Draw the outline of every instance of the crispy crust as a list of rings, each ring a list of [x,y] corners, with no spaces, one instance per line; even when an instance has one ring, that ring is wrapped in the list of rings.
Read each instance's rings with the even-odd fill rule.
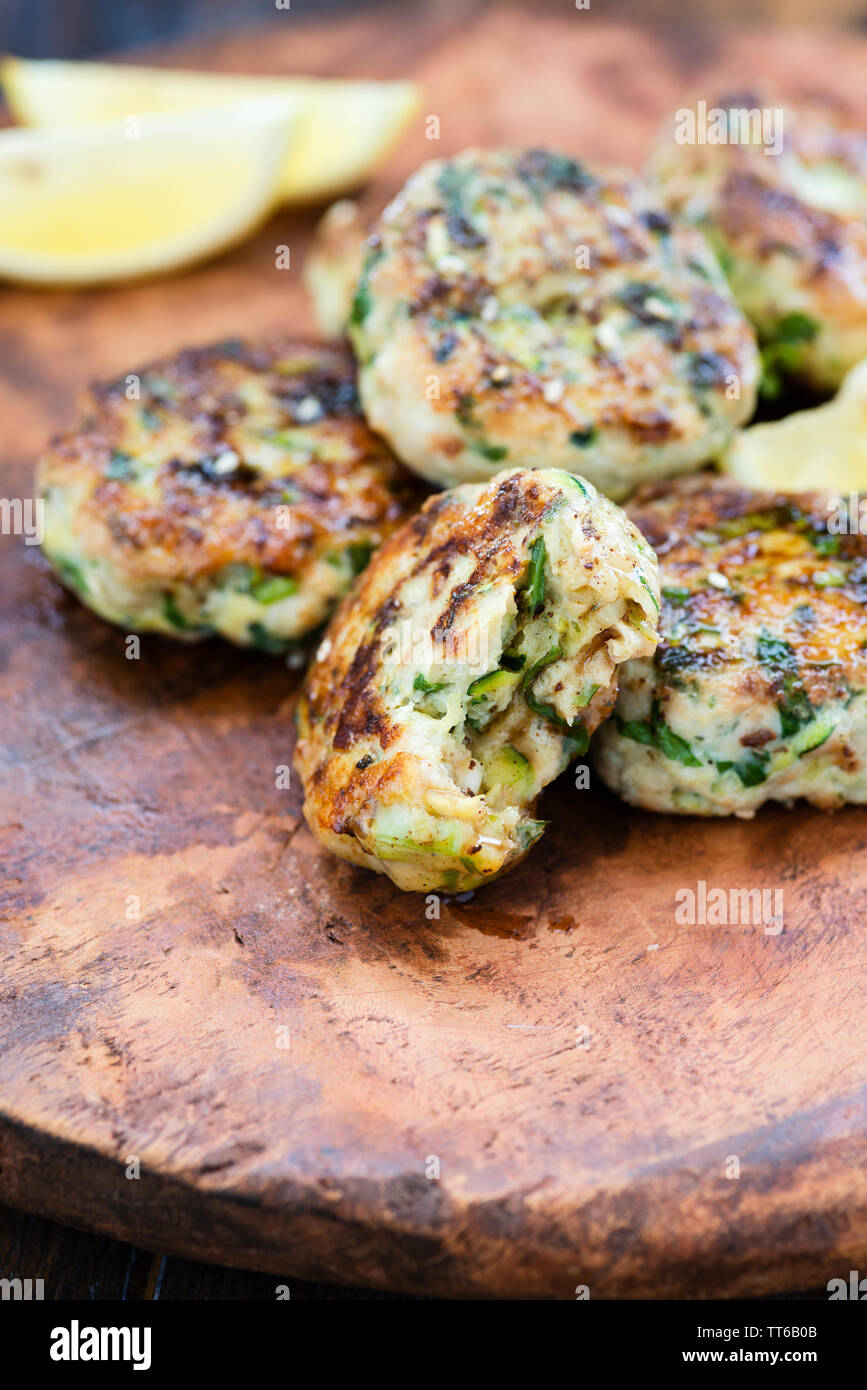
[[[771,342],[787,315],[804,314],[816,321],[816,333],[787,355],[790,375],[803,376],[819,388],[833,388],[867,349],[867,135],[845,111],[826,102],[807,101],[782,107],[770,94],[760,92],[722,98],[707,106],[722,109],[784,109],[783,152],[772,157],[756,144],[676,144],[669,128],[652,156],[649,168],[670,210],[704,229],[720,253],[736,298],[763,338]]]
[[[54,439],[38,467],[39,493],[73,488],[82,496],[73,522],[77,541],[86,553],[102,555],[136,584],[155,574],[162,581],[198,581],[228,564],[248,563],[280,575],[299,575],[313,555],[336,544],[376,543],[399,523],[420,499],[411,478],[367,427],[357,404],[353,362],[344,350],[279,338],[261,346],[231,341],[211,347],[188,349],[139,370],[140,398],[127,399],[130,376],[92,387],[82,425]],[[289,468],[256,455],[260,431],[291,431],[299,438],[299,451],[283,450]],[[145,489],[110,476],[112,460],[118,456],[156,461]],[[222,474],[213,462],[232,450],[238,466]],[[322,415],[305,423],[303,401],[319,401]],[[288,527],[278,524],[278,507],[288,505]]]
[[[361,363],[360,387],[369,418],[418,472],[445,482],[491,476],[506,459],[522,466],[574,467],[611,494],[619,495],[643,478],[700,465],[751,408],[758,365],[752,333],[734,304],[704,239],[691,228],[673,224],[633,174],[591,169],[553,151],[472,151],[423,166],[384,214],[369,247],[349,330]],[[734,377],[741,383],[737,396],[728,390]],[[402,374],[393,374],[398,350]]]
[[[617,663],[654,646],[657,605],[655,558],[622,512],[580,479],[552,470],[517,470],[434,497],[383,546],[333,618],[310,670],[299,707],[296,761],[305,789],[304,813],[315,837],[336,855],[389,874],[402,888],[474,886],[517,862],[543,828],[531,818],[537,795],[583,745],[614,705]],[[513,797],[502,799],[500,780],[487,781],[489,770],[504,753],[520,768]],[[493,681],[506,697],[491,718],[477,712],[479,683]],[[532,608],[525,595],[534,563],[548,576]],[[402,654],[401,636],[412,638],[412,652]],[[442,702],[430,709],[431,691]]]
[[[659,556],[662,599],[661,641],[653,658],[624,666],[615,719],[600,734],[599,765],[606,782],[629,800],[652,809],[715,814],[751,811],[767,799],[790,800],[800,795],[825,808],[867,799],[867,706],[867,536],[829,531],[829,499],[815,493],[790,495],[751,490],[729,480],[702,476],[640,490],[628,512]]]
[[[867,595],[867,536],[856,535],[827,536],[828,502],[817,493],[791,495],[752,490],[730,482],[701,476],[669,485],[642,489],[627,511],[655,550],[662,566],[663,612],[662,638],[654,662],[664,684],[675,669],[700,672],[730,667],[733,675],[730,690],[748,700],[778,692],[779,679],[753,664],[738,660],[745,635],[762,629],[785,636],[798,658],[804,691],[816,706],[837,695],[847,682],[867,686],[867,654],[860,647],[867,635],[864,606]],[[720,642],[711,649],[685,635],[672,641],[673,626],[685,620],[719,632]],[[689,589],[691,598],[671,603],[664,591],[681,588]],[[815,547],[834,539],[835,553],[823,556]],[[839,570],[846,582],[828,585],[821,581]],[[707,574],[721,575],[728,583],[720,588],[707,582]],[[806,604],[813,610],[810,618],[792,616]],[[742,532],[726,539],[726,531]]]

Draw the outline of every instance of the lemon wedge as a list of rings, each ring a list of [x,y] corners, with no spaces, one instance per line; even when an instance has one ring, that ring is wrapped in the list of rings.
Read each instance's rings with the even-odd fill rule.
[[[300,203],[334,198],[365,181],[383,161],[420,107],[420,89],[412,82],[343,81],[308,78],[256,77],[107,64],[9,58],[0,63],[0,76],[7,101],[16,119],[23,124],[59,128],[121,122],[131,116],[195,110],[263,96],[281,97],[297,105],[302,116],[296,139],[286,157],[280,179],[281,201]]]
[[[752,426],[736,435],[719,461],[723,470],[749,486],[791,492],[812,489],[842,495],[854,490],[867,490],[867,362],[866,358],[850,371],[833,400],[819,407],[795,413],[779,421]]]
[[[109,127],[68,131],[20,129],[0,130],[0,278],[40,285],[94,284],[174,270],[235,244],[268,217],[277,200],[277,188],[296,114],[284,99],[270,100],[171,117],[134,117],[126,131]]]

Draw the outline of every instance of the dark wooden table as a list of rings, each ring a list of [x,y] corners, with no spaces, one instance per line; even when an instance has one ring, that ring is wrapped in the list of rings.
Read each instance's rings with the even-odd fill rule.
[[[148,1251],[127,1244],[77,1230],[0,1205],[0,1278],[43,1279],[45,1301],[69,1300],[116,1301],[189,1300],[276,1301],[280,1285],[289,1288],[291,1300],[400,1300],[402,1296],[366,1289],[350,1289],[189,1261]]]

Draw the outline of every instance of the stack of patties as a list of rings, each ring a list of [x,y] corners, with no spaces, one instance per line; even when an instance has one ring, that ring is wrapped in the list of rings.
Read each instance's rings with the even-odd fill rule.
[[[423,166],[364,236],[367,213],[341,203],[327,216],[307,275],[326,328],[347,327],[359,377],[344,346],[221,344],[143,369],[133,400],[122,382],[97,390],[82,429],[55,442],[40,467],[48,553],[63,580],[100,614],[130,629],[154,629],[187,639],[212,634],[279,652],[331,619],[299,701],[297,759],[309,829],[335,855],[384,873],[405,890],[457,892],[477,887],[517,863],[543,831],[535,802],[599,728],[601,774],[624,797],[657,810],[748,811],[765,798],[858,799],[861,639],[859,541],[829,537],[817,501],[751,495],[703,474],[666,483],[723,455],[754,408],[761,366],[755,337],[701,231],[673,215],[636,175],[587,166],[556,150],[471,152]],[[630,519],[614,501],[649,483]],[[420,482],[452,488],[425,502]],[[664,564],[661,624],[657,560]]]

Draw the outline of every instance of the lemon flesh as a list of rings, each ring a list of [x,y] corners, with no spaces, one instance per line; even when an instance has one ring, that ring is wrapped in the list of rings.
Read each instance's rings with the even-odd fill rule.
[[[94,284],[172,270],[215,253],[243,238],[269,215],[277,200],[277,186],[295,120],[295,110],[284,100],[269,100],[178,116],[138,118],[124,130],[107,127],[68,131],[12,129],[0,132],[0,277],[32,284]]]
[[[265,96],[280,97],[297,105],[300,115],[297,137],[286,154],[279,182],[280,201],[301,203],[334,198],[365,181],[383,161],[420,107],[420,91],[416,84],[405,81],[385,82],[239,76],[109,64],[7,59],[0,66],[0,76],[7,101],[16,119],[26,125],[63,128],[124,122],[130,116],[189,111]]]
[[[867,490],[867,362],[866,358],[849,372],[835,398],[822,406],[793,414],[780,421],[752,426],[736,436],[720,460],[723,470],[749,486],[787,492],[815,490],[842,495],[854,490]]]

